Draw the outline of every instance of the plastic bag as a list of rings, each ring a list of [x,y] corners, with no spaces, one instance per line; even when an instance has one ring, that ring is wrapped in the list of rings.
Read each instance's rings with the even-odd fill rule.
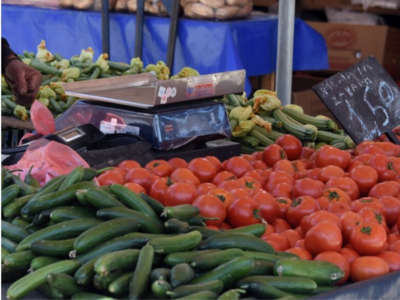
[[[36,132],[41,134],[44,136],[55,132],[56,131],[55,126],[55,121],[53,116],[49,109],[44,105],[38,101],[36,99],[30,109],[32,123]]]
[[[63,174],[67,174],[78,166],[89,167],[88,163],[76,152],[74,150],[67,146],[57,142],[43,139],[32,142],[22,157],[16,165],[5,167],[8,169],[20,169],[23,171],[15,174],[20,175],[23,180],[32,165],[33,167],[31,175],[38,180],[41,185],[43,185],[48,181],[53,178]]]

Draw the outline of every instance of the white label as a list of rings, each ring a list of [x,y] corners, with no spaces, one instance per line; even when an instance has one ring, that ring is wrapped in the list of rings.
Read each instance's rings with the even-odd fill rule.
[[[166,89],[164,88],[166,87],[160,86],[158,94],[159,97],[163,97],[165,93]]]
[[[100,126],[100,131],[104,133],[105,134],[113,134],[115,131],[115,126],[110,123],[111,122],[101,121]]]
[[[167,102],[168,97],[167,96],[165,93],[161,98],[160,104],[161,103],[162,104],[166,104]]]
[[[175,97],[177,93],[177,90],[174,86],[174,88],[172,88],[171,93],[171,97]]]
[[[167,98],[171,96],[172,91],[170,87],[168,87],[166,91],[166,96]]]
[[[139,135],[140,131],[140,128],[135,126],[119,124],[112,124],[112,120],[111,122],[104,121],[101,121],[100,126],[100,131],[106,134],[125,133]]]
[[[117,119],[115,118],[111,118],[111,124],[113,125],[117,125],[118,123]]]

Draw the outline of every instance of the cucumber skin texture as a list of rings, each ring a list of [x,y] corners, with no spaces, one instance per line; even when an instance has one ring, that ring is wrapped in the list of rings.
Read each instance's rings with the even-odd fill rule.
[[[254,225],[250,225],[238,228],[227,230],[224,232],[229,233],[244,233],[251,234],[257,237],[260,237],[265,233],[266,229],[266,225],[262,224],[252,224]]]
[[[167,292],[172,291],[172,287],[171,286],[167,281],[163,280],[156,280],[156,281],[152,283],[151,288],[153,294],[159,299],[165,299],[167,295]]]
[[[195,274],[195,273],[193,269],[189,264],[183,263],[181,264],[176,265],[171,269],[170,278],[170,282],[172,287],[176,288],[176,287],[189,282],[194,278]]]
[[[274,268],[273,270],[274,264],[274,263],[269,261],[257,260],[256,259],[253,267],[248,275],[249,276],[273,275],[274,273]]]
[[[29,267],[31,263],[31,262],[36,256],[31,250],[27,250],[27,251],[12,253],[8,255],[4,258],[4,264],[7,266],[14,268],[20,268]]]
[[[22,208],[36,195],[34,194],[30,194],[16,199],[12,202],[7,205],[3,208],[3,214],[5,218],[10,219],[11,219],[19,215]]]
[[[238,282],[240,284],[251,283],[253,280],[258,281],[264,281],[268,283],[272,286],[282,291],[290,293],[299,294],[309,294],[313,292],[317,288],[317,284],[312,280],[308,278],[292,277],[265,276],[250,276],[252,277],[247,277]]]
[[[133,269],[138,261],[140,250],[130,249],[128,250],[124,250],[108,253],[103,255],[98,259],[94,265],[94,269],[96,273],[108,273],[115,270],[122,268],[126,268]]]
[[[240,294],[235,290],[229,290],[227,291],[221,295],[219,297],[217,300],[239,300],[240,296]]]
[[[198,299],[207,300],[215,300],[219,297],[218,296],[216,293],[209,291],[202,291],[180,298],[176,298],[176,300],[182,300],[186,299],[191,300],[200,300]]]
[[[219,280],[213,280],[215,281],[210,281],[205,283],[188,285],[183,285],[176,288],[170,293],[167,294],[173,299],[183,297],[197,292],[206,290],[211,291],[217,294],[219,294],[223,291],[224,287],[223,282]]]
[[[157,269],[153,269],[150,274],[150,282],[152,283],[157,280],[162,279],[168,281],[169,281],[170,275],[171,270],[166,268],[155,268]]]
[[[191,251],[189,252],[177,252],[168,254],[165,258],[164,261],[167,265],[172,267],[173,266],[182,263],[191,263],[195,258],[205,254],[214,253],[220,251],[217,249],[212,249],[210,250]]]
[[[196,247],[200,244],[202,238],[200,232],[194,231],[189,233],[171,237],[164,237],[151,239],[149,242],[149,245],[153,246],[155,252],[167,254],[180,251],[190,250]]]
[[[109,194],[99,188],[89,188],[85,193],[84,191],[85,198],[90,204],[99,209],[105,208],[120,207],[125,207],[125,205],[120,202]]]
[[[94,270],[94,265],[96,261],[99,258],[95,257],[81,266],[74,274],[74,278],[78,285],[85,286],[86,286],[93,282],[93,279],[96,273]]]
[[[74,294],[71,298],[71,300],[118,300],[116,299],[111,297],[107,297],[100,294],[90,293],[76,293],[78,294]]]
[[[23,297],[38,287],[46,282],[47,275],[54,273],[71,273],[75,271],[80,265],[78,262],[70,260],[64,260],[47,266],[42,268],[27,275],[13,283],[10,287],[7,292],[7,299],[19,299]]]
[[[16,248],[18,245],[18,244],[11,240],[7,238],[2,236],[1,239],[1,247],[8,251],[8,252],[12,253],[16,252]]]
[[[83,289],[76,284],[73,277],[70,276],[66,274],[60,273],[56,274],[49,274],[47,277],[47,281],[50,286],[50,287],[54,288],[64,294],[68,296],[70,296],[74,294],[79,292],[83,292]]]
[[[50,218],[52,222],[58,223],[70,220],[84,218],[95,218],[96,214],[91,212],[87,210],[87,208],[82,207],[82,212],[78,209],[67,209],[69,208],[61,209],[57,209],[53,211],[50,215]]]
[[[129,286],[129,299],[133,300],[137,300],[141,298],[147,289],[147,285],[149,280],[151,270],[154,256],[154,250],[152,246],[146,245],[141,249],[138,262]]]
[[[189,204],[183,204],[185,205],[181,205],[170,207],[165,207],[164,211],[162,212],[162,216],[164,216],[168,219],[176,218],[177,219],[181,221],[187,221],[196,216],[200,213],[200,210],[196,207]]]
[[[240,257],[244,255],[244,253],[241,249],[237,249],[233,248],[232,249],[222,250],[215,253],[206,254],[198,257],[192,260],[191,265],[197,270],[203,271],[207,271],[219,266],[220,265],[229,261],[236,258]]]
[[[71,238],[73,239],[61,240],[56,240],[52,241],[46,240],[40,240],[36,241],[31,244],[31,250],[38,255],[63,258],[68,258],[68,256],[69,252],[73,250],[73,245],[75,238]]]
[[[248,283],[250,290],[257,298],[266,299],[266,298],[271,299],[269,298],[276,299],[281,298],[289,296],[294,296],[296,300],[297,299],[307,298],[309,296],[302,295],[298,295],[282,291],[272,286],[272,285],[265,281],[257,280],[253,280],[250,284]]]
[[[30,266],[33,271],[37,270],[51,264],[62,260],[56,258],[44,256],[38,256],[32,260]]]
[[[108,287],[108,291],[113,294],[118,295],[123,295],[128,293],[129,291],[129,284],[133,275],[134,272],[130,272],[130,273],[125,274],[111,282],[109,286]]]
[[[318,285],[327,286],[332,285],[339,281],[344,277],[344,273],[340,268],[333,264],[328,262],[320,261],[293,260],[291,259],[283,259],[274,264],[274,274],[278,276],[285,276],[304,277],[309,278],[315,281]]]
[[[85,253],[96,245],[119,236],[136,231],[138,230],[139,226],[138,222],[131,218],[119,218],[115,219],[101,223],[91,228],[84,232],[78,237],[76,239],[73,246],[75,250],[79,253]]]
[[[17,243],[19,243],[29,236],[29,232],[26,230],[22,228],[12,224],[6,221],[2,220],[1,223],[1,235]]]
[[[1,191],[1,205],[2,209],[4,207],[13,201],[18,195],[20,191],[20,190],[19,186],[15,184],[12,184]]]
[[[32,243],[38,240],[47,239],[47,240],[60,239],[66,239],[75,237],[92,227],[100,223],[100,220],[93,219],[87,218],[89,219],[80,219],[68,221],[56,224],[43,229],[32,234],[26,238],[17,246],[16,250],[21,251],[29,249]]]

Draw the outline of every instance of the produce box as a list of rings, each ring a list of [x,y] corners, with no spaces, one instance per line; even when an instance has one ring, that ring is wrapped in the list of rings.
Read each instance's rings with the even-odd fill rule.
[[[250,0],[181,0],[180,3],[183,8],[185,16],[190,18],[197,19],[224,20],[231,19],[244,18],[250,15],[252,11],[253,6],[253,2]]]
[[[308,22],[308,24],[323,35],[327,43],[329,63],[332,71],[339,71],[347,68],[371,55],[375,57],[393,77],[400,77],[400,30],[384,26],[371,26],[365,25],[343,24],[316,22]]]

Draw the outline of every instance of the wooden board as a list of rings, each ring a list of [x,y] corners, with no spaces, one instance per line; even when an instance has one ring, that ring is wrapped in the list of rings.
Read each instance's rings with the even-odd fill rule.
[[[32,130],[33,132],[34,128],[32,123],[30,120],[26,121],[23,121],[14,117],[6,116],[2,116],[1,119],[1,123],[2,129],[9,127],[17,129]]]

